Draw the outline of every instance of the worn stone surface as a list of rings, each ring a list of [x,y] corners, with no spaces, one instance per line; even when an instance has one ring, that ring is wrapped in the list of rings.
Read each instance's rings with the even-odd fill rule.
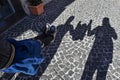
[[[120,80],[120,30],[119,25],[120,27],[120,1],[118,0],[65,0],[53,0],[45,6],[45,12],[40,16],[27,16],[21,21],[17,24],[13,26],[1,35],[4,35],[4,39],[5,38],[11,37],[20,40],[31,38],[35,36],[39,33],[41,34],[41,28],[44,27],[47,22],[52,24],[56,26],[58,30],[54,43],[51,44],[48,48],[43,50],[42,52],[46,58],[46,60],[41,64],[37,74],[34,76],[27,75],[21,74],[8,74],[4,73],[1,77],[1,80],[10,80],[10,78],[17,80],[91,80],[91,76],[95,80],[96,76],[101,80],[105,80],[104,77],[106,77],[106,80]],[[99,26],[103,27],[102,22],[105,17],[109,18],[109,23],[113,29],[114,33],[106,27],[106,29],[104,28],[100,28],[101,30],[99,31],[102,31],[100,35],[105,32],[110,32],[104,34],[105,38],[102,39],[102,42],[99,42],[100,39],[97,40],[97,37],[93,37],[97,35],[87,36],[88,28],[86,28],[85,24],[88,25],[91,19],[93,21],[91,25],[92,29],[96,29],[95,28],[99,29],[98,26]],[[116,38],[115,36],[115,32],[117,36]],[[70,16],[74,16],[74,20],[73,17]],[[106,76],[103,74],[107,74]],[[94,33],[97,34],[98,32]]]

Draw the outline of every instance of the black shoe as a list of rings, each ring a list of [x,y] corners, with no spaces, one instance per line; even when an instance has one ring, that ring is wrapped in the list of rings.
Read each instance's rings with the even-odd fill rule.
[[[46,46],[52,43],[53,42],[54,42],[57,31],[56,27],[55,26],[51,26],[47,32],[46,34],[46,38],[43,40],[44,46]]]
[[[39,40],[43,43],[44,47],[45,47],[51,43],[54,42],[57,31],[56,27],[55,26],[51,26],[48,22],[47,24],[44,28],[43,31],[44,29],[43,34],[37,36],[33,39]]]

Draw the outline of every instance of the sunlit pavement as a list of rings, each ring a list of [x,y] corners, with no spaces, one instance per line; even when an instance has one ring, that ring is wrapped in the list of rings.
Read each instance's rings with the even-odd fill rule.
[[[53,0],[52,2],[48,3],[45,7],[45,12],[40,16],[27,16],[19,22],[2,34],[2,35],[6,36],[4,38],[12,37],[18,40],[21,40],[31,38],[35,36],[39,33],[41,34],[40,28],[41,28],[47,23],[51,23],[51,24],[56,26],[58,30],[54,43],[53,43],[47,48],[42,51],[43,54],[46,58],[46,60],[41,64],[37,74],[35,76],[31,76],[22,74],[15,73],[17,74],[11,74],[1,73],[1,80],[91,80],[92,76],[94,78],[92,80],[96,80],[96,75],[98,78],[98,80],[105,80],[104,77],[106,77],[106,80],[120,80],[120,38],[119,40],[120,34],[120,0],[67,0]],[[93,30],[99,26],[103,27],[102,22],[105,17],[109,18],[109,23],[114,30],[114,33],[112,33],[106,35],[111,36],[112,39],[109,44],[105,45],[107,44],[102,42],[99,43],[101,44],[95,46],[100,46],[102,47],[94,47],[96,38],[94,35],[90,36],[87,35],[87,29],[83,25],[81,26],[80,24],[84,24],[88,25],[91,19],[93,21],[92,22],[91,26]],[[115,33],[118,36],[115,40],[113,36],[110,35]],[[110,57],[112,62],[107,63],[107,59]],[[91,55],[93,59],[94,57],[93,64],[91,61]],[[106,65],[108,65],[108,70],[106,69]],[[102,57],[105,59],[100,59],[102,54]],[[97,62],[100,63],[102,62],[102,64],[97,64]],[[104,76],[105,72],[108,75]],[[111,46],[109,49],[109,45]],[[111,55],[109,54],[107,53],[111,53]],[[100,66],[102,66],[101,70]],[[105,32],[104,29],[103,32]],[[98,59],[95,58],[98,57]],[[109,39],[104,39],[107,40]],[[104,50],[102,51],[99,50]]]

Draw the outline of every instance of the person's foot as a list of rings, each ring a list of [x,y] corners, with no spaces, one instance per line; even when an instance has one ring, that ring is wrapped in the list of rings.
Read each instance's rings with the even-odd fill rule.
[[[56,30],[55,26],[51,25],[48,23],[47,22],[46,27],[45,33],[47,34],[51,34],[55,32]]]
[[[52,35],[54,38],[51,42],[55,42],[54,41],[56,35],[57,30],[55,26],[51,25],[48,23],[46,25],[46,35]]]
[[[52,26],[49,24],[47,24],[45,28],[46,28],[45,31],[45,33],[37,36],[37,37],[34,38],[41,41],[42,41],[42,42],[44,45],[44,47],[48,46],[50,43],[54,42],[57,30],[55,26],[52,25]]]
[[[44,42],[45,47],[46,46],[54,42],[57,31],[57,30],[55,26],[50,26],[48,31],[46,33],[47,36],[46,37],[43,42]]]

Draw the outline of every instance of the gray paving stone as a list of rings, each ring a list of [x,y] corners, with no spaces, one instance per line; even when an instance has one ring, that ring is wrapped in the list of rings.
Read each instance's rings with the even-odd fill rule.
[[[68,73],[69,76],[72,76],[74,73],[71,69]]]

